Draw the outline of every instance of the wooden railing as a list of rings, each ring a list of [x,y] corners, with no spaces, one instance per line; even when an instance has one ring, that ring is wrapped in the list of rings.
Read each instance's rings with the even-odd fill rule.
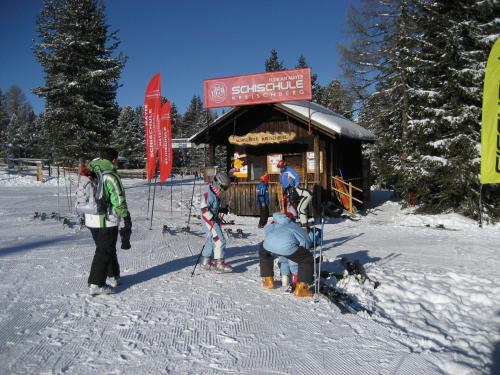
[[[363,205],[363,201],[353,197],[353,190],[363,193],[363,190],[353,185],[352,182],[346,182],[341,178],[337,176],[332,176],[332,190],[338,194],[339,200],[346,210],[351,214],[356,214],[356,208],[353,204],[353,200]]]

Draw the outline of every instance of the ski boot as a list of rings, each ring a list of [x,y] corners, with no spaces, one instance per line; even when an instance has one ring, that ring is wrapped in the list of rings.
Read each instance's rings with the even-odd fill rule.
[[[263,277],[263,287],[267,289],[273,289],[275,288],[274,281],[274,277],[272,276],[265,276],[267,277]]]
[[[217,273],[229,273],[233,272],[233,268],[229,265],[223,260],[222,259],[218,259],[215,264],[213,268],[213,270]]]
[[[200,267],[205,270],[211,270],[214,266],[213,262],[212,262],[210,257],[205,257],[204,255],[201,260]]]
[[[310,291],[308,286],[306,283],[302,282],[298,282],[295,288],[295,289],[294,293],[296,297],[313,297],[314,295],[314,293]]]
[[[108,277],[109,279],[109,285],[114,288],[116,288],[118,286],[122,285],[122,282],[120,277],[118,276],[114,277]]]
[[[293,293],[294,289],[294,282],[290,283],[290,279],[289,276],[286,275],[282,275],[281,278],[282,283],[281,284],[281,289],[286,293]]]
[[[94,284],[90,284],[89,287],[89,294],[92,296],[100,295],[101,294],[105,295],[114,294],[115,292],[114,288],[109,285],[106,284],[100,287],[98,285]]]

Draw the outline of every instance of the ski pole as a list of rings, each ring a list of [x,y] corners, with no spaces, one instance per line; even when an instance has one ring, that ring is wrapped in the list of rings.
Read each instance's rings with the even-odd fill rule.
[[[189,229],[190,219],[192,210],[193,200],[195,188],[196,183],[196,179],[194,179],[193,184],[192,194],[190,204],[189,214],[188,216],[187,227],[189,231]]]
[[[317,294],[318,290],[318,286],[317,288],[318,282],[318,277],[316,261],[316,235],[315,226],[313,226],[311,230],[312,230],[313,253],[313,271],[315,276],[314,280],[314,284],[315,294]]]
[[[320,286],[321,268],[322,264],[322,256],[323,240],[324,230],[325,218],[323,217],[321,217],[321,227],[320,240],[319,249],[320,247],[319,254],[318,274],[318,290],[319,292]]]
[[[206,244],[207,243],[210,236],[210,233],[209,233],[206,238],[204,243],[200,251],[196,262],[192,271],[191,276],[192,277],[194,276],[195,270],[200,259],[204,248]]]

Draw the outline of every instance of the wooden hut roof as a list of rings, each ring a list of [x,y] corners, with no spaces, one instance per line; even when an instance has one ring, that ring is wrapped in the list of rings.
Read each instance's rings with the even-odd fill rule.
[[[305,123],[309,123],[309,107],[311,115],[311,123],[312,127],[333,137],[339,136],[364,141],[374,141],[375,137],[374,133],[367,129],[321,105],[314,102],[300,101],[273,103],[271,105],[281,112],[296,118]],[[251,110],[252,106],[236,107],[219,117],[213,122],[202,130],[189,138],[189,142],[203,143],[207,132],[224,124],[231,119]]]

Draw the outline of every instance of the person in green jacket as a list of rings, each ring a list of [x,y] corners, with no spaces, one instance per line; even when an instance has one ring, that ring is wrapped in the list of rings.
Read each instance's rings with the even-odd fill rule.
[[[125,196],[125,192],[121,180],[115,168],[118,156],[117,150],[112,148],[101,149],[100,157],[91,161],[88,166],[93,173],[103,173],[103,189],[106,205],[105,209],[97,214],[85,214],[85,224],[90,230],[96,245],[96,249],[92,263],[88,282],[91,295],[114,293],[114,288],[121,284],[120,277],[120,270],[116,250],[117,237],[119,232],[118,228],[123,218],[124,226],[120,231],[122,239],[122,249],[129,249],[132,224]],[[105,283],[108,276],[110,280],[110,285]]]

